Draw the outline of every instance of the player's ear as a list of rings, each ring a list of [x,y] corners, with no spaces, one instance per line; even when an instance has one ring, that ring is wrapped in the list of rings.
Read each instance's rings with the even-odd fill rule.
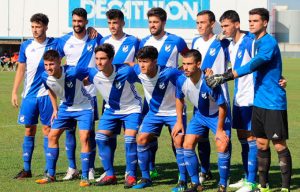
[[[267,19],[266,21],[265,19],[263,22],[264,27],[267,27],[268,23]]]
[[[240,22],[235,22],[235,28],[238,29],[240,28]]]
[[[198,61],[197,63],[197,67],[200,68],[201,65],[201,61]]]

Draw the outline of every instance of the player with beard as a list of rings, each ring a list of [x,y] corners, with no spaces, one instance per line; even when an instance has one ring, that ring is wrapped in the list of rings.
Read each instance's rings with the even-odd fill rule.
[[[102,37],[99,33],[95,39],[91,39],[87,34],[86,26],[88,23],[86,10],[82,8],[77,8],[72,11],[72,21],[73,31],[65,35],[59,39],[58,44],[58,51],[61,57],[66,57],[66,65],[75,66],[79,63],[79,61],[88,63],[87,67],[94,68],[95,66],[95,60],[94,54],[90,55],[89,52],[92,47],[87,43],[91,41],[96,44],[95,47],[100,44],[100,41]],[[69,163],[69,167],[66,176],[62,179],[67,180],[72,179],[80,174],[76,168],[75,153],[76,146],[75,129],[66,131],[66,146],[67,156]],[[95,134],[94,129],[90,132],[91,152],[91,157],[90,164],[89,179],[94,179],[94,165],[96,150]],[[95,89],[93,85],[89,85],[84,87],[93,98],[94,104],[94,121],[98,120],[97,102]]]
[[[180,37],[176,35],[169,33],[165,31],[165,27],[167,18],[167,14],[165,10],[159,7],[154,7],[149,10],[147,14],[148,20],[148,25],[151,35],[146,37],[141,40],[139,48],[142,48],[149,45],[153,46],[157,49],[158,53],[157,64],[161,66],[171,67],[178,68],[178,59],[179,53],[184,54],[188,49],[186,42]],[[152,147],[151,153],[150,168],[150,173],[152,179],[158,176],[157,170],[155,168],[155,155],[158,148],[157,138],[153,140],[151,145],[156,147]],[[145,100],[143,111],[143,115],[147,113],[148,105]],[[175,154],[175,150],[173,146],[174,155]],[[169,133],[171,130],[169,127]]]

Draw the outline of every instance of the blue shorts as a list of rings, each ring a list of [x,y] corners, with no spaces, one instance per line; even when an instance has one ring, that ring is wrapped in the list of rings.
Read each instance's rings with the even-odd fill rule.
[[[98,106],[97,97],[95,96],[94,95],[93,99],[92,103],[93,101],[94,115],[94,121],[100,120],[99,119]]]
[[[23,98],[18,118],[18,122],[19,124],[30,125],[34,125],[38,124],[38,118],[40,115],[40,120],[43,125],[51,126],[51,117],[53,112],[53,108],[51,102],[51,101],[48,95],[45,96],[39,97],[33,97]]]
[[[125,128],[123,129],[129,129],[138,131],[139,127],[141,123],[141,113],[123,114],[125,115],[118,114],[114,114],[108,110],[105,110],[103,114],[100,119],[99,125],[98,126],[98,130],[107,130],[112,132],[115,134],[120,134],[122,126]]]
[[[207,133],[207,128],[208,128],[215,134],[216,134],[218,122],[218,116],[212,117],[206,117],[197,113],[195,113],[190,121],[188,126],[187,129],[186,134],[192,134],[196,135],[205,136]],[[224,126],[224,130],[229,138],[231,137],[231,128],[230,119],[227,117],[226,116]]]
[[[152,133],[156,135],[156,136],[160,136],[161,131],[163,126],[165,125],[173,129],[174,126],[177,120],[177,116],[159,116],[149,113],[144,117],[144,118],[141,126],[139,132],[142,133]],[[183,125],[185,130],[186,128],[186,116],[183,116]]]
[[[51,127],[53,129],[72,128],[72,125],[74,128],[74,121],[77,121],[77,123],[80,131],[81,130],[92,130],[93,123],[93,119],[94,113],[93,115],[93,110],[72,111],[66,111],[64,107],[60,107],[58,111],[58,113],[57,118],[53,120],[53,123]]]
[[[233,108],[232,117],[233,115],[232,123],[233,123],[232,127],[236,129],[247,130],[247,131],[251,131],[251,126],[252,108],[254,107],[250,106],[240,107],[234,105]]]

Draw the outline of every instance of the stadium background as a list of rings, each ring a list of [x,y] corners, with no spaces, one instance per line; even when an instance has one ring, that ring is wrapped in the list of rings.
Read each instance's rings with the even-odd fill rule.
[[[201,9],[210,9],[215,12],[217,20],[224,10],[236,9],[241,17],[242,29],[248,30],[248,11],[255,7],[267,7],[271,13],[271,20],[268,31],[278,39],[284,57],[283,74],[288,80],[287,88],[290,135],[289,145],[291,149],[294,164],[293,169],[292,191],[300,191],[300,158],[299,140],[300,120],[299,101],[300,89],[298,83],[300,79],[299,73],[300,51],[300,22],[295,22],[300,15],[299,10],[292,10],[300,7],[294,6],[286,7],[283,0],[196,0],[174,1],[176,0],[155,1],[133,0],[129,1],[121,0],[0,0],[1,9],[0,14],[0,57],[4,51],[13,52],[18,51],[20,42],[31,37],[30,24],[29,20],[32,14],[42,12],[48,15],[50,21],[47,35],[57,37],[71,31],[70,21],[72,9],[79,6],[87,9],[89,14],[89,26],[93,26],[103,35],[109,34],[106,24],[105,14],[106,10],[112,7],[121,9],[125,12],[126,22],[125,32],[135,35],[140,38],[148,35],[146,11],[149,6],[162,6],[168,11],[168,18],[166,30],[181,36],[189,43],[197,34],[194,18]],[[34,178],[23,181],[16,181],[11,179],[21,167],[21,145],[23,137],[23,127],[16,124],[18,110],[11,107],[10,103],[11,91],[15,72],[0,72],[0,191],[80,191],[77,181],[61,182],[45,186],[39,186],[34,183],[35,179],[42,176],[44,163],[41,132],[37,132],[36,147],[33,157],[33,170]],[[175,160],[171,151],[169,133],[164,130],[159,141],[159,148],[157,158],[158,169],[161,175],[152,188],[146,189],[144,191],[169,191],[175,185],[177,176]],[[118,174],[119,182],[118,186],[100,187],[90,187],[84,191],[123,191],[123,172],[125,164],[123,142],[121,135],[118,139],[118,145],[115,163]],[[234,148],[232,158],[231,180],[236,181],[242,173],[242,166],[240,160],[240,148],[235,133],[233,133],[233,144]],[[280,176],[276,154],[272,150],[271,187],[276,190],[280,189]],[[208,191],[216,191],[218,176],[216,162],[216,155],[212,144],[212,165],[214,180],[206,184]],[[61,179],[67,167],[67,163],[63,146],[64,138],[62,138],[60,156],[58,163],[58,178]],[[97,159],[97,176],[102,172],[99,159]],[[215,31],[219,32],[220,28],[217,23]]]

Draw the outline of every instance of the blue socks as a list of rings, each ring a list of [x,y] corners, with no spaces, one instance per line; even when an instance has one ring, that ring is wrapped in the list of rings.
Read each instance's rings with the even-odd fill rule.
[[[130,136],[126,135],[124,136],[125,142],[126,160],[126,173],[130,176],[136,176],[137,162],[137,148],[136,137],[134,136]]]
[[[65,145],[67,157],[69,163],[69,167],[75,169],[76,169],[76,160],[75,156],[76,144],[75,129],[73,130],[66,130],[66,134]]]
[[[257,169],[257,149],[256,140],[251,140],[253,141],[248,141],[249,148],[248,159],[248,170],[247,181],[253,183],[257,182],[256,181]]]
[[[210,158],[211,148],[209,139],[207,138],[201,138],[198,143],[198,150],[199,158],[201,165],[201,172],[207,174],[210,169]],[[208,137],[208,135],[206,136]]]
[[[100,159],[101,159],[104,170],[106,172],[107,176],[112,176],[114,175],[114,171],[113,164],[112,165],[113,159],[112,161],[113,156],[109,141],[109,136],[106,135],[98,132],[96,134],[96,142],[98,146],[98,151]]]
[[[59,154],[59,148],[48,148],[47,151],[47,158],[46,163],[47,161],[47,166],[48,174],[51,176],[55,176],[56,170],[56,164]]]
[[[220,181],[219,184],[222,185],[227,186],[227,181],[229,176],[230,168],[230,159],[231,157],[230,150],[226,151],[228,152],[220,153],[219,151],[218,156],[218,168],[220,177]]]
[[[182,181],[187,182],[187,180],[186,176],[187,172],[184,160],[184,149],[182,148],[176,148],[176,159],[178,167],[179,172],[180,176],[179,174],[179,180]]]
[[[34,148],[34,141],[35,137],[33,136],[24,136],[23,150],[23,154],[24,168],[25,171],[30,171],[31,169],[31,164],[32,156]]]
[[[81,152],[80,156],[82,165],[82,178],[88,179],[88,174],[89,170],[90,160],[91,152]]]
[[[112,166],[114,162],[115,149],[116,151],[117,143],[117,135],[113,135],[109,137],[109,145],[111,149],[112,157]]]
[[[43,145],[45,157],[45,162],[47,158],[46,156],[48,145],[48,136],[44,136],[44,137],[43,141],[44,139]],[[47,171],[47,163],[46,161],[45,167],[45,171]]]
[[[199,184],[199,178],[198,171],[199,165],[197,156],[195,152],[195,150],[191,149],[184,149],[184,160],[188,173],[191,178],[191,182],[195,184]]]
[[[151,146],[150,151],[150,155],[149,170],[151,171],[155,169],[155,158],[158,147],[157,137],[156,139],[155,137],[155,140],[148,144]]]
[[[138,159],[139,166],[142,174],[142,178],[150,179],[149,165],[150,159],[150,145],[148,144],[144,144],[146,145],[137,145]]]

